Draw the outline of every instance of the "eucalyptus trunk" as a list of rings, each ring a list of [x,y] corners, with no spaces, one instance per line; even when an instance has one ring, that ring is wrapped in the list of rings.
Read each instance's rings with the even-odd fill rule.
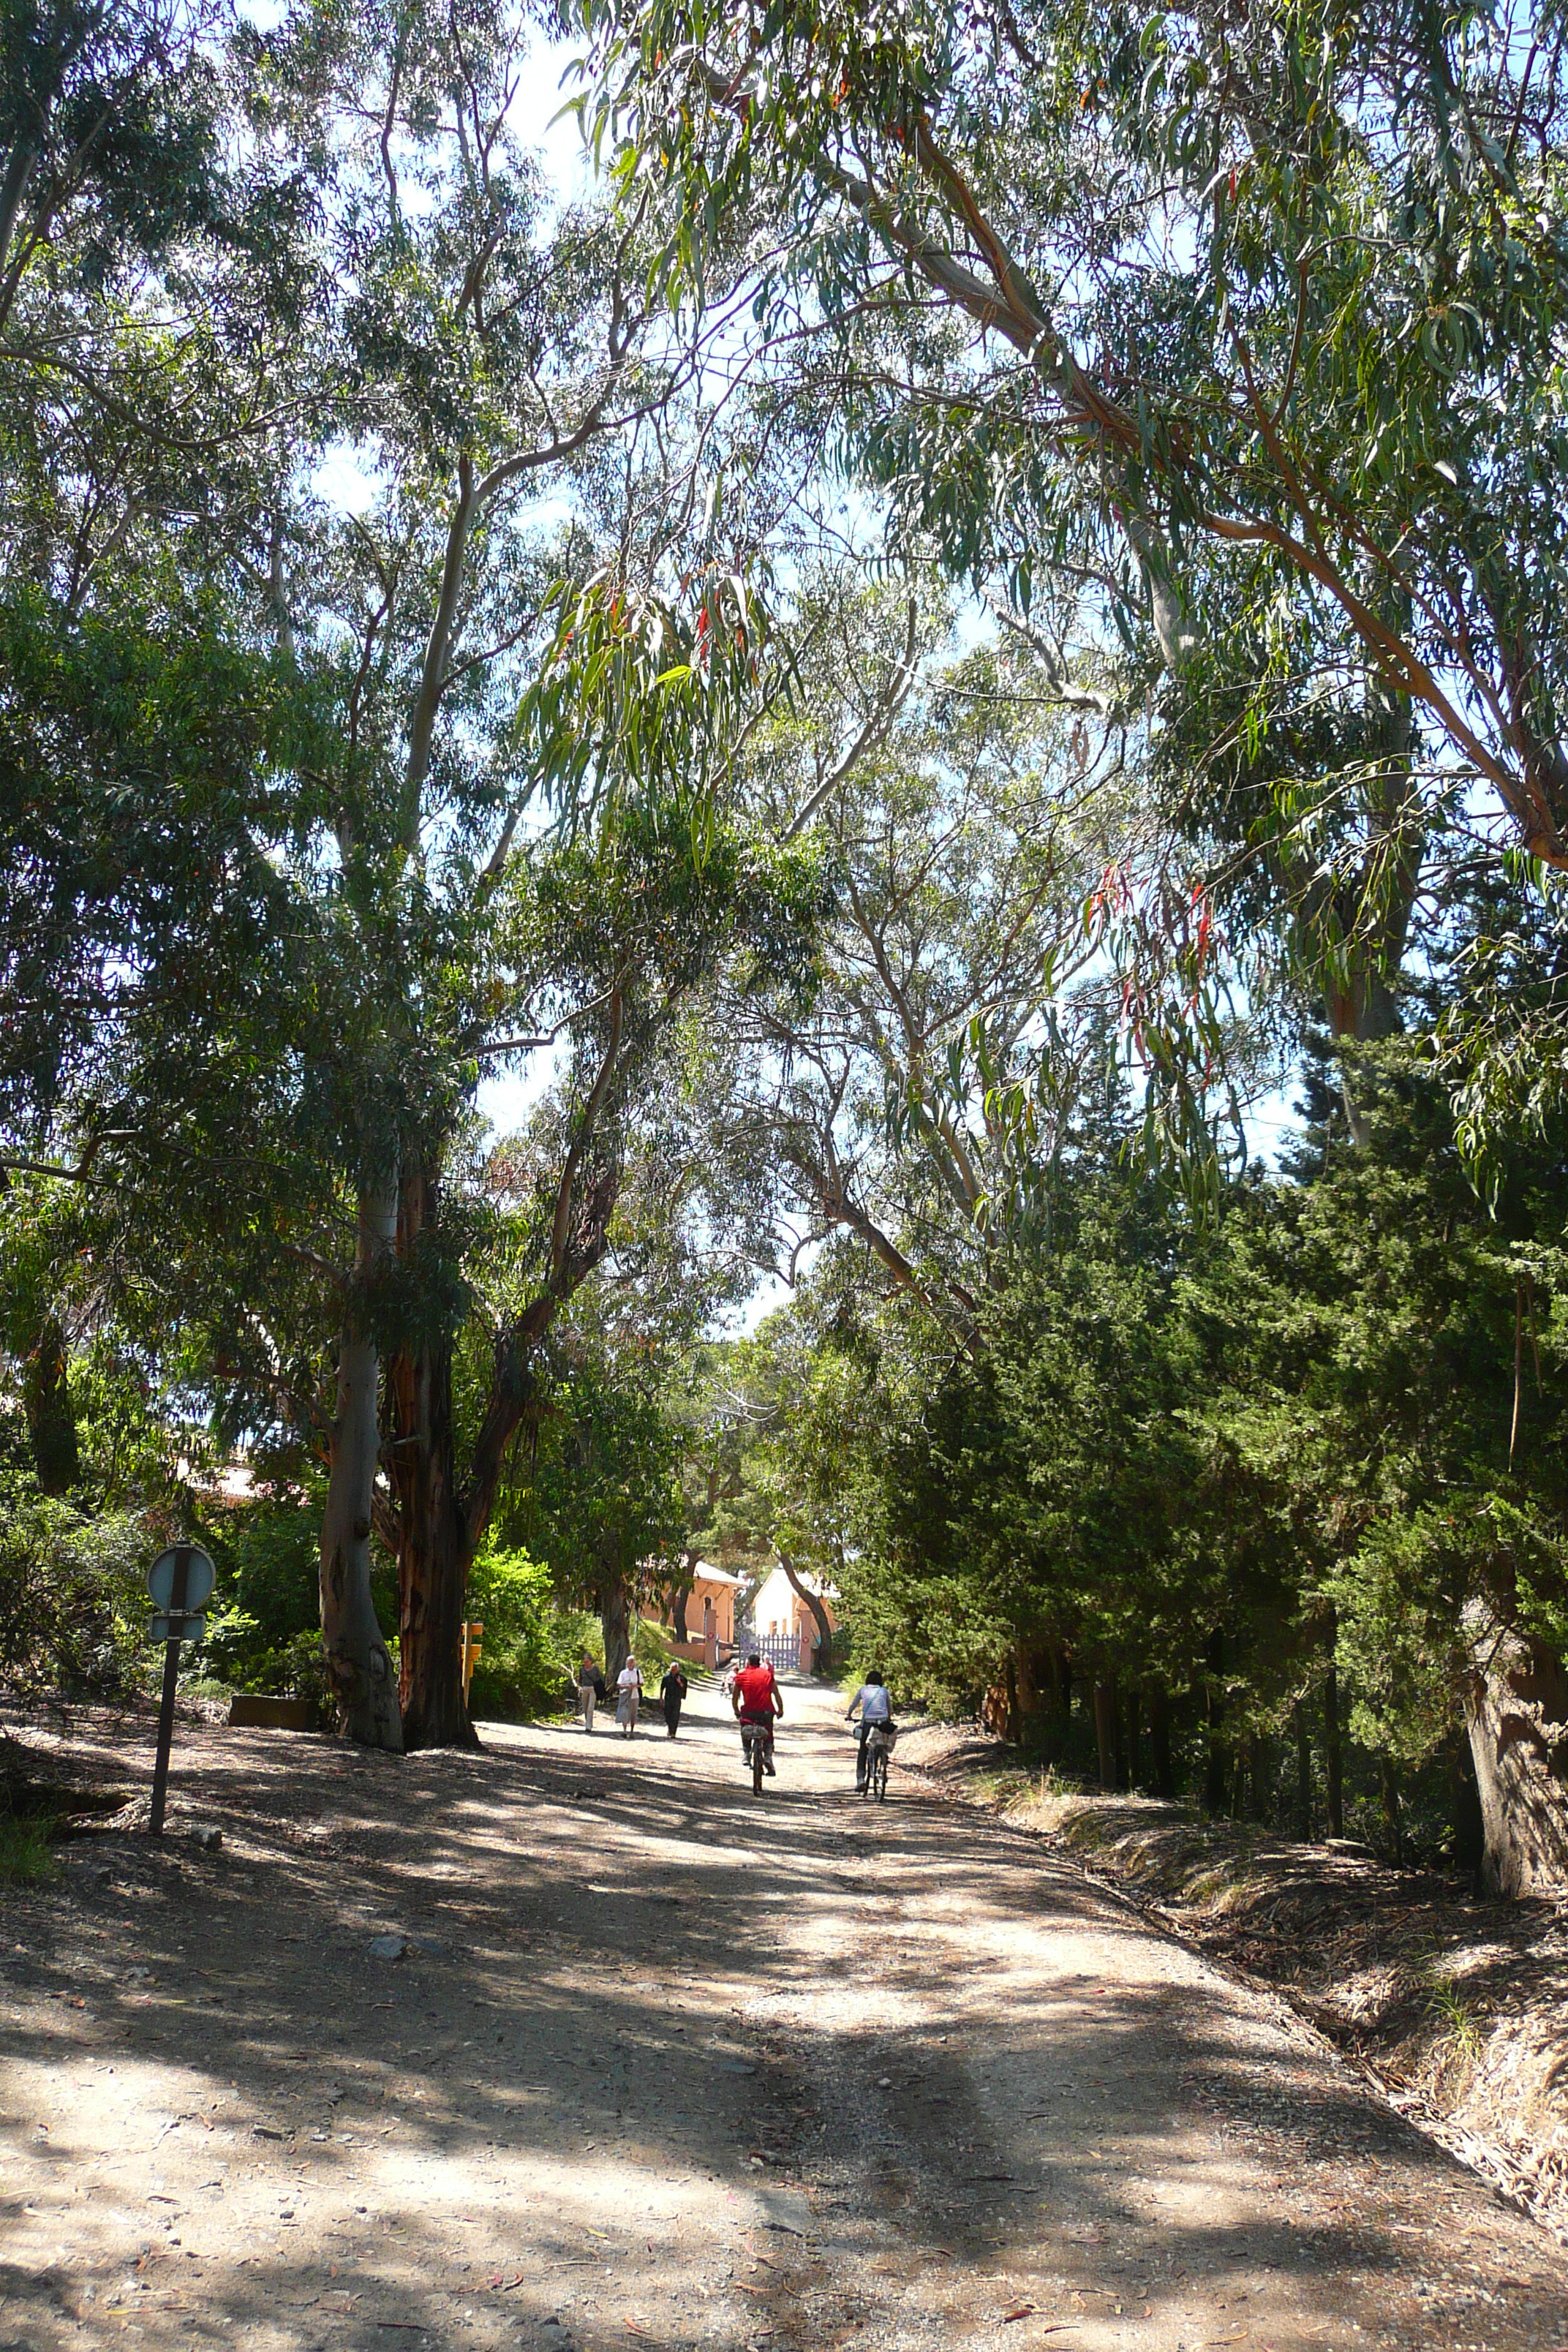
[[[398,1558],[401,1685],[405,1744],[411,1748],[479,1746],[462,1689],[460,1639],[473,1556],[488,1527],[510,1444],[535,1397],[533,1358],[558,1310],[597,1265],[605,1248],[618,1186],[618,1169],[609,1164],[586,1185],[580,1182],[595,1122],[614,1075],[621,1034],[621,997],[612,992],[606,1053],[583,1110],[560,1177],[547,1265],[538,1293],[495,1337],[488,1396],[464,1464],[458,1461],[453,1407],[452,1366],[455,1329],[440,1303],[451,1295],[450,1268],[442,1266],[438,1160],[404,1168],[395,1226],[398,1253],[416,1276],[412,1291],[430,1299],[423,1329],[413,1329],[390,1367],[388,1381],[393,1426],[387,1464],[396,1507],[390,1515]],[[434,1278],[426,1282],[418,1262],[426,1252],[434,1255]]]
[[[631,1652],[631,1613],[629,1594],[625,1580],[617,1578],[602,1588],[600,1615],[605,1653],[606,1678],[613,1687]]]
[[[320,1597],[325,1669],[337,1708],[340,1731],[362,1744],[397,1753],[405,1746],[396,1681],[371,1595],[371,1545],[374,1499],[379,1456],[378,1402],[379,1356],[366,1310],[364,1291],[390,1254],[395,1231],[395,1192],[391,1181],[363,1189],[359,1200],[356,1282],[353,1304],[340,1339],[335,1416],[331,1435],[329,1478],[321,1539]]]
[[[1568,1885],[1568,1668],[1539,1641],[1497,1623],[1484,1609],[1474,1607],[1467,1614],[1466,1629],[1475,1663],[1465,1709],[1483,1822],[1482,1883],[1488,1892],[1510,1898],[1561,1894]]]
[[[450,1347],[445,1338],[400,1360],[400,1443],[395,1473],[403,1530],[399,1561],[401,1696],[407,1748],[478,1746],[463,1688],[461,1640],[471,1554],[465,1520],[455,1488]]]
[[[452,1336],[444,1323],[405,1344],[392,1364],[389,1383],[394,1424],[390,1475],[397,1503],[401,1704],[405,1748],[478,1747],[463,1689],[461,1634],[474,1543],[457,1464],[452,1395]],[[405,1175],[398,1223],[399,1254],[410,1260],[436,1220],[437,1184],[430,1172],[415,1171]]]

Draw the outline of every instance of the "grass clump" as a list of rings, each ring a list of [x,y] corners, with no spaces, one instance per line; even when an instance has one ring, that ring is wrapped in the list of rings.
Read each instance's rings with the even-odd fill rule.
[[[1440,2028],[1444,2037],[1458,2054],[1472,2064],[1480,2057],[1483,2037],[1481,2020],[1453,1976],[1434,1971],[1428,1978],[1426,2006],[1429,2016]]]
[[[5,1817],[0,1818],[0,1887],[42,1883],[54,1876],[58,1867],[44,1822],[37,1819]]]

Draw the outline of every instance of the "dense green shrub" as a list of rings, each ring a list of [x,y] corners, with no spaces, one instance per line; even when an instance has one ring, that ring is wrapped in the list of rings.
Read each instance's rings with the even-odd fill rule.
[[[481,1547],[469,1573],[468,1616],[483,1626],[481,1656],[475,1671],[469,1697],[475,1717],[514,1718],[565,1706],[590,1619],[556,1608],[550,1569],[520,1549],[506,1549],[491,1540]]]
[[[44,1495],[31,1471],[12,1468],[0,1472],[0,1683],[26,1696],[54,1690],[73,1696],[116,1696],[134,1685],[148,1610],[143,1577],[159,1540],[143,1515],[125,1509],[90,1517],[68,1498]]]
[[[307,1496],[281,1496],[216,1514],[204,1536],[218,1570],[206,1643],[196,1662],[199,1671],[233,1689],[270,1695],[320,1698],[326,1694],[321,1654],[319,1585],[319,1505]]]

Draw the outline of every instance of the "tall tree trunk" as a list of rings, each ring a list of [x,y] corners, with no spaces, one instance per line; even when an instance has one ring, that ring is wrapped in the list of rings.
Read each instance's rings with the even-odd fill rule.
[[[1336,1662],[1331,1647],[1324,1680],[1324,1751],[1327,1834],[1335,1839],[1343,1837],[1342,1769],[1342,1744]],[[1330,1643],[1337,1642],[1337,1620],[1331,1618]]]
[[[1334,1037],[1360,1045],[1396,1034],[1402,1024],[1391,979],[1396,980],[1408,939],[1426,842],[1426,807],[1410,777],[1415,730],[1411,700],[1369,671],[1366,688],[1370,747],[1382,756],[1383,767],[1368,780],[1368,844],[1352,903],[1335,907],[1338,926],[1352,941],[1346,964],[1324,989],[1329,1024]],[[1371,1139],[1371,1125],[1356,1098],[1352,1070],[1341,1063],[1342,1097],[1352,1141],[1363,1150]],[[1369,890],[1382,893],[1372,936],[1368,937],[1365,901]],[[1402,600],[1397,625],[1410,627],[1408,600]]]
[[[1142,1693],[1136,1685],[1126,1696],[1126,1785],[1135,1791],[1142,1782]]]
[[[815,1648],[826,1656],[831,1645],[833,1627],[826,1607],[820,1600],[808,1590],[794,1565],[781,1550],[778,1557],[791,1588],[810,1612],[817,1629],[817,1639]]]
[[[65,1333],[58,1316],[51,1310],[44,1314],[37,1341],[26,1360],[24,1377],[24,1403],[37,1481],[45,1495],[57,1496],[68,1492],[79,1479],[80,1468],[75,1413],[69,1387]]]
[[[1467,1630],[1476,1664],[1466,1698],[1466,1717],[1485,1832],[1481,1879],[1488,1891],[1509,1898],[1558,1893],[1568,1886],[1568,1672],[1562,1662],[1538,1642],[1500,1624],[1478,1608],[1467,1614]]]
[[[1115,1697],[1114,1685],[1098,1681],[1093,1685],[1093,1711],[1097,1743],[1099,1780],[1102,1790],[1110,1790],[1116,1786],[1116,1757]]]
[[[1057,1715],[1059,1735],[1061,1759],[1065,1759],[1070,1748],[1072,1728],[1073,1664],[1070,1654],[1065,1648],[1059,1654],[1057,1686]]]
[[[683,1644],[689,1640],[687,1621],[687,1609],[694,1586],[693,1573],[698,1555],[689,1552],[686,1557],[686,1573],[674,1588],[670,1598],[670,1612],[672,1627],[676,1640]]]
[[[399,1497],[401,1537],[399,1569],[401,1696],[405,1748],[479,1746],[463,1692],[461,1639],[471,1551],[457,1485],[452,1413],[450,1340],[445,1335],[398,1358],[392,1368],[396,1424],[392,1478]]]
[[[619,983],[611,991],[605,1055],[578,1119],[558,1184],[546,1268],[540,1291],[496,1337],[489,1388],[465,1478],[458,1472],[452,1401],[452,1331],[447,1325],[411,1342],[393,1362],[389,1384],[395,1417],[389,1471],[397,1496],[401,1659],[405,1744],[414,1747],[479,1745],[462,1694],[460,1636],[469,1569],[489,1519],[507,1451],[532,1396],[532,1357],[556,1313],[603,1257],[618,1188],[618,1165],[606,1164],[582,1193],[581,1184],[596,1120],[616,1069],[624,1008]],[[404,1171],[397,1216],[398,1246],[412,1260],[438,1221],[438,1169],[428,1166]]]
[[[981,1718],[983,1727],[994,1736],[1016,1744],[1018,1729],[1017,1682],[1015,1647],[1005,1655],[1001,1680],[987,1686],[982,1701]]]
[[[1298,1699],[1294,1709],[1296,1745],[1295,1833],[1300,1840],[1310,1840],[1312,1834],[1312,1787],[1310,1731],[1305,1701]]]
[[[1226,1811],[1230,1759],[1225,1736],[1226,1696],[1224,1685],[1225,1642],[1223,1631],[1217,1631],[1211,1636],[1205,1654],[1209,1672],[1205,1697],[1207,1745],[1204,1807],[1212,1817],[1219,1818]]]
[[[393,1427],[389,1470],[399,1506],[399,1588],[400,1685],[405,1748],[478,1746],[463,1692],[461,1634],[472,1546],[456,1463],[452,1391],[452,1339],[444,1324],[399,1351],[389,1370]],[[405,1262],[415,1259],[437,1214],[437,1182],[432,1170],[405,1170],[399,1205],[398,1247]]]
[[[619,1674],[631,1654],[631,1612],[629,1592],[624,1579],[617,1577],[602,1589],[600,1614],[604,1644],[606,1677],[613,1688]]]
[[[1380,1787],[1388,1832],[1391,1856],[1395,1865],[1403,1867],[1405,1856],[1401,1800],[1396,1771],[1391,1759],[1385,1755],[1379,1758]]]
[[[1153,1794],[1163,1801],[1173,1799],[1175,1791],[1171,1744],[1170,1704],[1168,1694],[1161,1687],[1150,1693],[1149,1704],[1150,1735],[1153,1769]]]
[[[391,1181],[362,1189],[358,1205],[357,1294],[340,1339],[335,1421],[331,1433],[329,1478],[321,1539],[320,1601],[326,1675],[337,1706],[340,1730],[359,1743],[397,1753],[404,1744],[396,1683],[371,1594],[371,1537],[378,1457],[378,1354],[363,1312],[363,1294],[391,1252],[395,1226],[395,1195]]]

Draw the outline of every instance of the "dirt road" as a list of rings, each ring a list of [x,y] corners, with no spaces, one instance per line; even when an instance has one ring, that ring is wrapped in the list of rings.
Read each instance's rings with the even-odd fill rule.
[[[1563,2249],[1367,2095],[1300,2027],[1155,1935],[1020,1835],[894,1788],[884,1809],[858,1802],[832,1695],[795,1687],[769,1793],[754,1803],[717,1695],[699,1696],[675,1744],[656,1718],[629,1744],[609,1730],[489,1728],[484,1755],[385,1761],[300,1737],[183,1733],[165,1847],[115,1834],[74,1846],[61,1884],[0,1907],[5,2071],[0,2086],[0,2349],[231,2342],[262,2352],[632,2347],[986,2347],[1013,2352],[1413,2347],[1540,2352],[1568,2344]],[[146,1781],[146,1733],[79,1717],[64,1737],[27,1731],[40,1770],[132,1788]]]

